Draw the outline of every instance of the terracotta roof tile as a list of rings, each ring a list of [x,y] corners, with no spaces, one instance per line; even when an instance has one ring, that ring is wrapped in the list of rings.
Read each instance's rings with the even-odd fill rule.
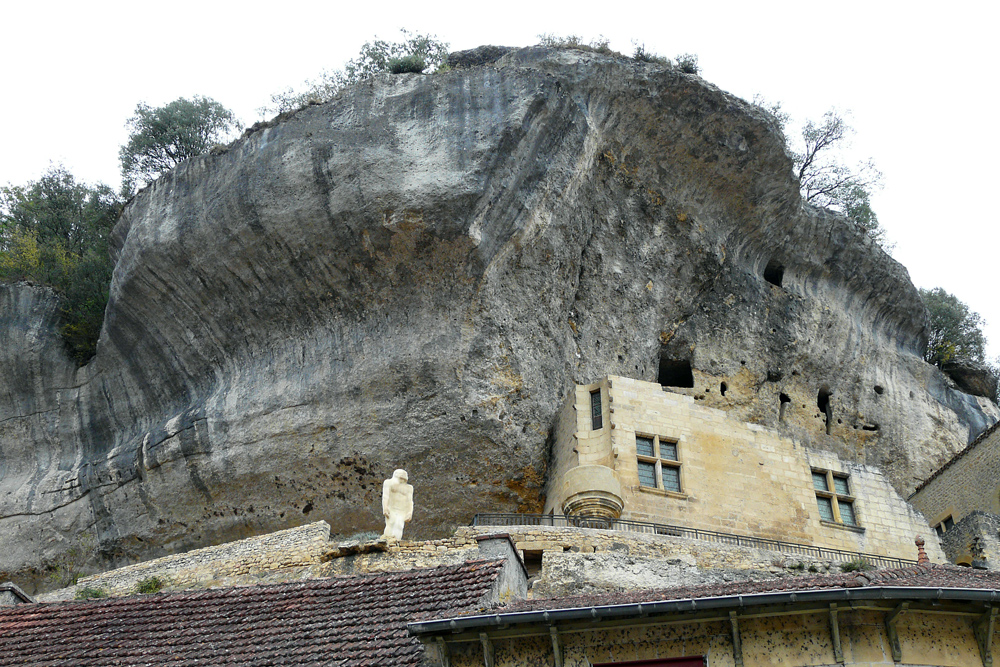
[[[514,612],[578,608],[665,601],[824,589],[851,588],[870,586],[991,589],[1000,589],[1000,572],[980,570],[947,565],[913,565],[905,568],[834,574],[777,578],[773,579],[661,589],[645,590],[544,599],[533,599],[518,601],[495,611]]]
[[[71,666],[81,667],[168,665],[172,667],[238,665],[244,666],[367,665],[417,665],[422,660],[423,648],[407,631],[405,623],[427,616],[452,616],[474,609],[501,571],[503,561],[475,561],[456,566],[262,586],[161,594],[83,602],[29,604],[0,608],[0,665]]]

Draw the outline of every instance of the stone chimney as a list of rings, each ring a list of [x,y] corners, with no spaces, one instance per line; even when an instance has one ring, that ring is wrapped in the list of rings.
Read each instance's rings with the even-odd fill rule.
[[[34,603],[35,601],[32,597],[28,595],[16,585],[11,582],[0,583],[0,607],[12,606],[24,603]]]

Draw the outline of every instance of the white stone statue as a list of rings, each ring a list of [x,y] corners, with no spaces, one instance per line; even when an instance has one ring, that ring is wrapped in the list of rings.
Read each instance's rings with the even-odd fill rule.
[[[396,469],[390,479],[383,481],[382,506],[385,522],[385,528],[382,538],[401,540],[404,523],[412,519],[413,505],[413,486],[407,483],[409,477],[404,469]]]

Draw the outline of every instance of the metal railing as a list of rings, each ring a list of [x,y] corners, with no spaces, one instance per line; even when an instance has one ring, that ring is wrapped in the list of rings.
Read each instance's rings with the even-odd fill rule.
[[[624,520],[616,520],[558,515],[499,513],[481,513],[473,517],[472,526],[535,526],[585,528],[631,532],[687,538],[728,545],[761,549],[840,562],[863,562],[875,568],[897,568],[915,565],[918,561],[788,542],[772,539],[745,536],[673,525]]]

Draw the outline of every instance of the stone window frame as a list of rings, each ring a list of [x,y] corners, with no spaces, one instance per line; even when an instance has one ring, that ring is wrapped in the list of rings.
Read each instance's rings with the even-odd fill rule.
[[[680,440],[653,433],[645,433],[639,430],[633,434],[636,439],[636,454],[638,487],[641,491],[658,493],[679,498],[687,498],[684,488],[683,469]],[[643,484],[638,471],[639,463],[654,464],[654,477],[656,484],[656,488]],[[664,483],[663,470],[664,466],[676,471],[677,486],[679,490],[667,489]],[[652,439],[653,443],[653,456],[640,454],[638,450],[638,438]],[[661,448],[661,442],[672,444],[677,457],[673,459],[663,455]]]
[[[822,524],[853,529],[862,529],[857,507],[857,498],[851,491],[850,474],[828,469],[811,468],[811,478],[817,501],[818,508],[822,506],[822,500],[829,500],[833,521],[824,519],[820,510],[820,520]],[[845,521],[841,509],[841,505],[849,507],[851,516],[853,516],[853,524]],[[816,484],[816,479],[821,474],[825,480],[825,489],[819,489]],[[847,493],[838,490],[835,480],[843,480]]]
[[[952,513],[948,513],[944,518],[939,521],[933,526],[938,536],[943,536],[945,533],[954,528],[955,524]]]
[[[603,429],[603,402],[602,389],[599,387],[589,392],[590,398],[591,426],[591,430],[597,431]]]

